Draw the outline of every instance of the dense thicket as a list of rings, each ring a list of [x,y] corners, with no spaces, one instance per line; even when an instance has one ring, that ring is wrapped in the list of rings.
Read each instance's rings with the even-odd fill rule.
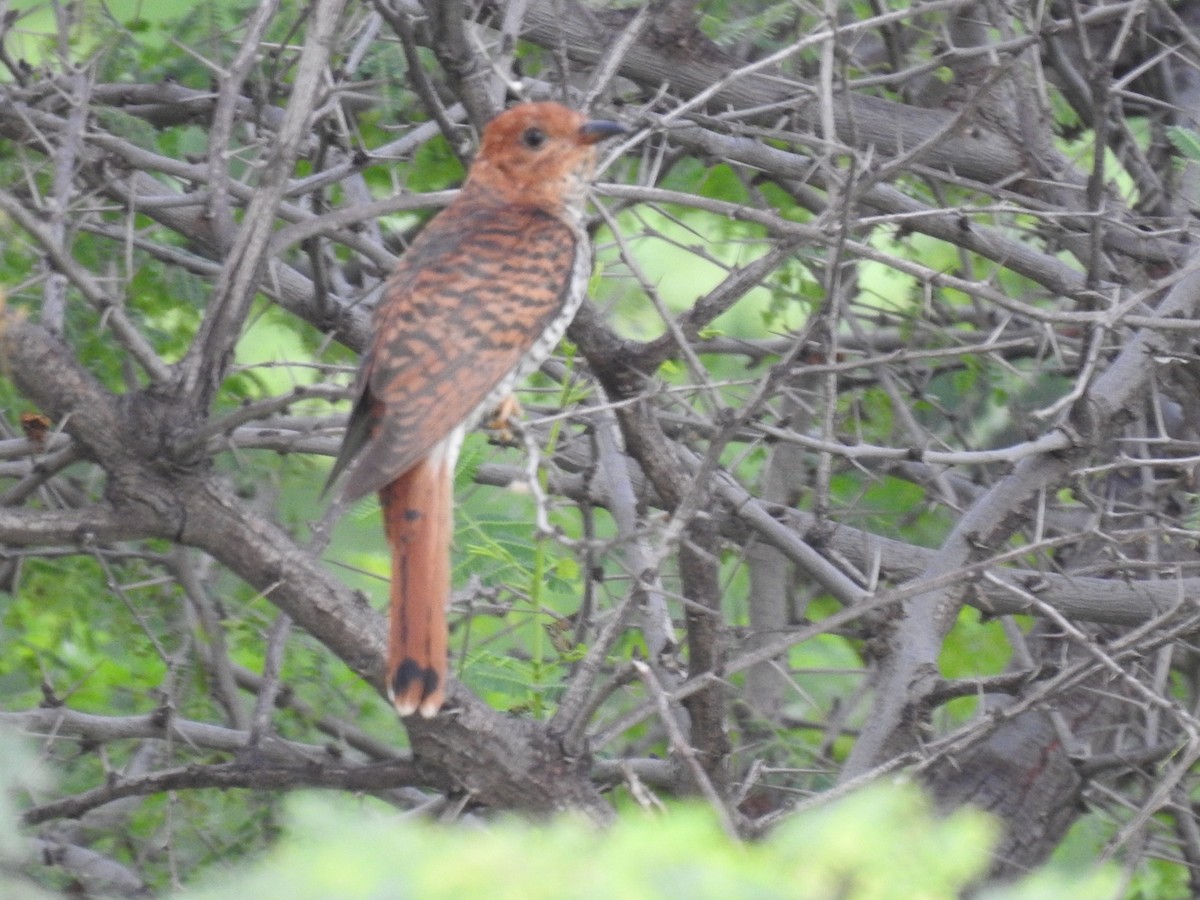
[[[24,825],[41,850],[24,871],[130,891],[181,881],[271,839],[283,791],[319,785],[449,817],[473,810],[578,811],[606,823],[622,803],[698,794],[731,834],[757,836],[799,809],[904,769],[945,808],[980,805],[1005,824],[991,875],[1001,879],[1042,863],[1060,845],[1120,859],[1136,885],[1200,894],[1200,830],[1196,823],[1198,566],[1196,309],[1197,11],[1193,2],[830,4],[665,0],[620,6],[396,0],[233,3],[211,0],[182,13],[171,4],[62,3],[8,10],[0,29],[0,277],[6,292],[0,389],[0,722],[37,736],[58,784],[25,795]],[[453,713],[399,724],[379,695],[387,562],[373,501],[349,512],[325,547],[318,491],[344,422],[348,382],[386,271],[460,178],[481,124],[509,101],[550,97],[621,119],[632,132],[606,159],[590,219],[598,255],[591,296],[556,356],[523,390],[524,426],[511,446],[472,435],[461,466],[452,623]]]

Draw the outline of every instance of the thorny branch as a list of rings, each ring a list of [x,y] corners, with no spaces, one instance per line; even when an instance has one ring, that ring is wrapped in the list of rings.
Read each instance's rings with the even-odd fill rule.
[[[10,283],[0,333],[4,373],[20,392],[0,440],[0,586],[22,605],[23,565],[89,559],[146,630],[137,592],[153,591],[164,634],[145,634],[166,670],[145,715],[88,715],[71,707],[81,676],[46,656],[36,684],[47,707],[0,713],[52,747],[168,747],[149,767],[31,809],[27,822],[48,822],[163,791],[217,787],[366,789],[402,807],[458,791],[478,803],[546,812],[574,806],[605,822],[613,809],[600,792],[617,758],[653,759],[656,787],[701,791],[729,828],[750,832],[880,774],[914,763],[943,804],[977,803],[1009,822],[1042,821],[1039,833],[1010,828],[996,873],[1037,864],[1087,797],[1100,805],[1117,791],[1132,811],[1111,846],[1126,853],[1135,830],[1200,857],[1187,814],[1173,833],[1153,815],[1195,793],[1196,673],[1180,662],[1194,651],[1196,421],[1195,308],[1200,292],[1187,230],[1196,204],[1194,161],[1177,166],[1167,129],[1200,120],[1188,92],[1200,43],[1171,7],[1150,4],[1172,37],[1149,58],[1131,37],[1132,4],[1026,9],[987,26],[990,5],[943,0],[858,21],[796,18],[745,46],[703,35],[691,4],[649,3],[630,11],[530,0],[493,17],[491,4],[313,3],[301,20],[267,0],[253,10],[227,55],[203,56],[216,89],[106,77],[105,59],[29,75],[1,37],[0,136],[20,150],[0,198],[15,252],[35,261]],[[518,579],[486,569],[455,595],[464,682],[480,687],[480,657],[529,674],[527,696],[489,695],[495,705],[549,716],[504,715],[459,683],[453,715],[408,727],[411,758],[392,749],[400,733],[344,676],[379,685],[381,621],[338,566],[362,563],[341,548],[315,560],[290,516],[320,517],[291,481],[265,476],[276,457],[335,452],[348,360],[329,345],[361,349],[380,284],[423,214],[447,202],[453,178],[420,193],[384,179],[445,151],[467,156],[463,121],[479,126],[507,94],[592,102],[634,129],[596,191],[597,290],[569,333],[580,358],[546,365],[527,430],[544,448],[537,494],[553,534],[531,550],[548,584],[546,561],[571,559],[580,573],[563,606],[530,608]],[[240,339],[266,302],[288,314],[306,358],[285,360],[303,383],[244,391],[268,366],[233,364]],[[942,671],[963,634],[1005,645],[1013,671]],[[168,272],[178,314],[195,316],[181,344],[137,291],[146,271]],[[471,470],[490,498],[532,476],[512,459],[485,460]],[[1088,129],[1086,154],[1063,139],[1053,91]],[[16,430],[26,403],[52,419],[52,434]],[[207,143],[191,158],[165,146],[198,125]],[[257,634],[258,672],[233,661],[244,631]],[[961,722],[946,704],[976,691],[976,713]],[[482,527],[459,553],[504,546]],[[809,655],[837,645],[835,672]],[[853,743],[848,763],[831,752],[839,738]],[[283,717],[309,738],[283,741]]]

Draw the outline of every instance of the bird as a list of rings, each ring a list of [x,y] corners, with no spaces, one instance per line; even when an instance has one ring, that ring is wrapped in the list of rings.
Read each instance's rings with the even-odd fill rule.
[[[387,280],[372,319],[372,337],[359,365],[351,414],[325,489],[344,475],[340,501],[347,504],[377,491],[392,557],[386,690],[399,716],[435,717],[445,702],[454,468],[466,432],[509,399],[516,384],[543,363],[559,342],[585,296],[593,259],[584,223],[586,192],[594,173],[598,142],[627,132],[618,122],[592,118],[556,102],[529,102],[504,110],[484,127],[478,152],[456,197],[418,233]]]

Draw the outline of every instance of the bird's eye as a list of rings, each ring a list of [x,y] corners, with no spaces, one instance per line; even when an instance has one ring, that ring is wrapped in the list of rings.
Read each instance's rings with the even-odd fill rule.
[[[547,135],[540,128],[534,127],[530,127],[521,133],[520,139],[523,145],[528,148],[534,150],[540,149],[547,142]]]

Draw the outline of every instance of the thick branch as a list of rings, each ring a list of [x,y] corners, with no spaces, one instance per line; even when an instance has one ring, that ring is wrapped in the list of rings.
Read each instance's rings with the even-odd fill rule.
[[[117,401],[82,370],[60,342],[42,328],[9,315],[0,320],[0,352],[12,365],[17,386],[54,417],[65,422],[67,431],[110,473],[120,468],[124,489],[116,493],[114,510],[96,509],[85,513],[25,515],[1,528],[15,533],[30,521],[41,522],[41,537],[71,544],[78,540],[80,522],[92,523],[110,537],[163,537],[203,549],[271,601],[381,692],[384,665],[382,621],[362,597],[350,592],[277,525],[259,515],[210,473],[160,470],[153,460],[138,455],[136,442],[123,441],[130,420],[153,415],[158,408],[144,395],[130,395]],[[601,822],[611,817],[613,811],[588,781],[586,760],[569,760],[542,724],[505,718],[455,684],[450,695],[457,712],[429,722],[408,723],[423,782],[444,789],[469,789],[481,803],[545,813],[568,808],[582,809]]]

